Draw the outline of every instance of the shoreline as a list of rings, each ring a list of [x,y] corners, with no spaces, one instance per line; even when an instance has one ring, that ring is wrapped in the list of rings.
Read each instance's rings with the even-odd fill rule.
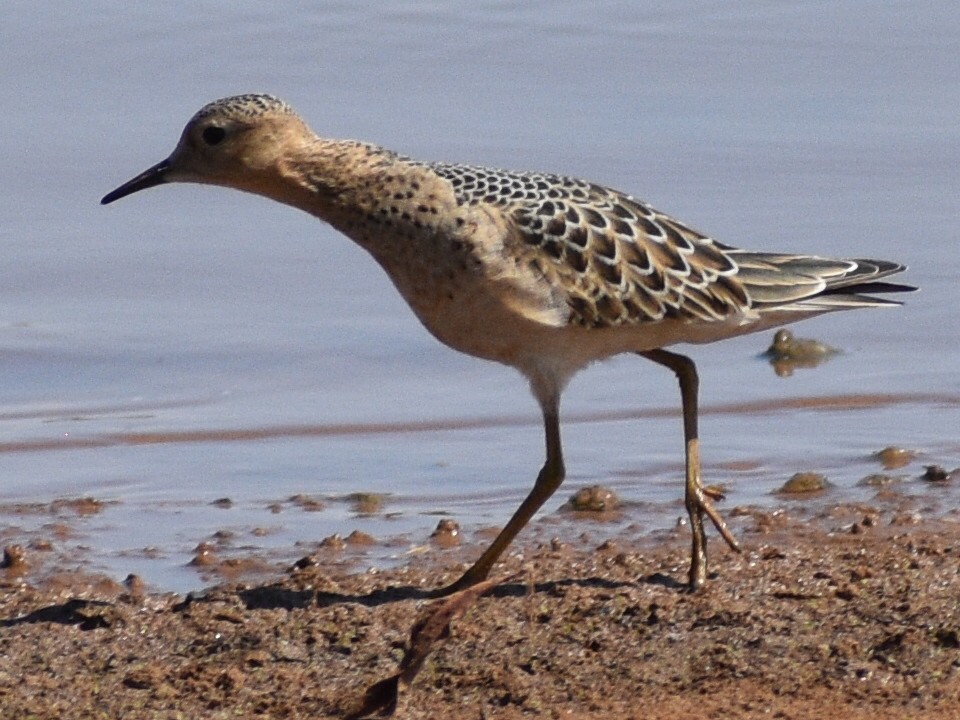
[[[609,540],[597,545],[577,536],[517,545],[495,572],[507,581],[472,602],[450,626],[450,636],[432,647],[420,674],[399,694],[403,717],[559,717],[620,718],[753,717],[809,718],[844,715],[848,718],[947,718],[960,707],[960,524],[955,515],[920,523],[887,510],[849,506],[818,522],[757,510],[750,527],[739,533],[746,552],[734,555],[712,536],[711,578],[704,590],[691,595],[682,588],[689,550],[686,528],[641,542]],[[441,601],[425,601],[423,592],[452,579],[462,567],[438,551],[391,570],[352,573],[314,554],[267,583],[227,583],[184,596],[149,593],[81,573],[45,586],[6,577],[0,587],[0,717],[34,718],[129,717],[345,717],[370,685],[395,674],[415,621]]]

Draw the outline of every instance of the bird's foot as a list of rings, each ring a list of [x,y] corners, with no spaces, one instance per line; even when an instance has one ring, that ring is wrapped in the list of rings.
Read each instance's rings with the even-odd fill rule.
[[[736,552],[742,552],[742,548],[711,501],[722,501],[726,496],[721,488],[714,486],[700,487],[701,492],[696,494],[696,505],[697,511],[708,517],[730,548]]]
[[[694,592],[705,583],[707,575],[707,547],[706,538],[703,528],[703,516],[708,517],[730,548],[736,552],[742,552],[741,547],[712,502],[724,499],[724,494],[721,488],[713,486],[705,487],[697,483],[688,495],[687,507],[690,518],[692,534],[692,544],[691,563],[689,575],[689,589]]]

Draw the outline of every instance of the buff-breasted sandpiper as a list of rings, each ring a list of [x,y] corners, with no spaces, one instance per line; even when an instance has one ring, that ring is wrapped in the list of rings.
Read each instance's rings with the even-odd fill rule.
[[[560,395],[570,378],[587,364],[622,353],[636,353],[675,372],[680,384],[686,456],[685,502],[692,532],[691,588],[702,586],[707,574],[707,547],[702,518],[708,517],[733,550],[740,548],[710,500],[718,498],[701,484],[698,442],[698,374],[691,359],[663,348],[678,343],[704,343],[758,331],[830,311],[900,304],[871,295],[915,289],[883,280],[905,268],[896,262],[747,251],[719,243],[633,197],[593,183],[554,174],[513,172],[472,166],[417,161],[369,143],[318,138],[287,104],[269,95],[251,94],[222,99],[206,105],[189,120],[172,155],[102,198],[104,204],[161,183],[184,182],[219,185],[262,195],[308,212],[350,237],[374,257],[427,329],[442,342],[461,352],[513,366],[526,376],[543,413],[547,458],[529,495],[476,563],[437,595],[468,587],[485,578],[503,551],[562,482],[564,474],[559,418]]]

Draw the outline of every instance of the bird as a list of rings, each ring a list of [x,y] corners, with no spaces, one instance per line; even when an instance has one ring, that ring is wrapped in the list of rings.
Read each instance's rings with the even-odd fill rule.
[[[692,359],[667,348],[679,343],[704,344],[762,330],[833,311],[903,304],[880,295],[917,289],[885,280],[907,267],[887,260],[829,258],[802,254],[751,251],[725,245],[639,199],[600,184],[558,174],[510,171],[472,165],[420,161],[368,142],[324,138],[315,134],[291,106],[272,95],[255,93],[228,97],[206,104],[189,119],[172,154],[101,198],[104,206],[141,190],[168,183],[195,183],[222,186],[260,195],[309,213],[353,240],[375,259],[425,328],[440,342],[460,352],[513,367],[525,376],[542,414],[546,458],[528,495],[482,555],[455,581],[433,592],[436,597],[452,594],[484,580],[513,539],[560,486],[565,476],[560,420],[560,397],[570,378],[590,364],[624,353],[636,354],[672,371],[679,382],[685,450],[684,502],[692,535],[688,587],[694,591],[708,580],[706,517],[733,551],[741,547],[714,505],[723,495],[701,481],[698,418],[699,375]]]

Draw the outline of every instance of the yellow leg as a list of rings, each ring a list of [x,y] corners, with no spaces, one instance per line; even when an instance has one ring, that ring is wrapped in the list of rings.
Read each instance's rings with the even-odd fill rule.
[[[685,356],[659,349],[641,353],[645,357],[672,370],[678,378],[681,392],[686,459],[685,504],[689,516],[692,536],[691,566],[689,576],[690,587],[693,591],[704,584],[707,573],[707,545],[703,525],[703,515],[707,516],[730,547],[740,553],[740,547],[722,518],[713,506],[701,482],[698,431],[698,377],[695,365],[691,359]]]
[[[434,597],[443,597],[472,586],[484,580],[497,560],[532,517],[560,486],[565,474],[560,437],[558,401],[554,400],[545,406],[543,412],[546,440],[546,460],[536,480],[534,487],[503,529],[477,561],[455,583],[430,593]]]

